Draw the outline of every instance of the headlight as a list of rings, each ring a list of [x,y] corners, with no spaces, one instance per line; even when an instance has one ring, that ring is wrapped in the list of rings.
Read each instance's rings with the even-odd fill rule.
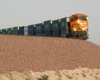
[[[78,24],[80,22],[78,19]]]
[[[76,31],[76,28],[74,28],[74,31]]]
[[[82,30],[85,30],[85,28],[82,28]]]

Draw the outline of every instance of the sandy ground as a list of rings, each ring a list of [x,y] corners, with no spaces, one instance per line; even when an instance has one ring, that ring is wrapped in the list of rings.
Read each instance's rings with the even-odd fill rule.
[[[44,79],[45,80],[100,80],[100,69],[95,69],[83,68],[79,67],[81,68],[77,68],[74,70],[65,70],[51,71],[37,72],[33,72],[32,70],[28,71],[15,71],[4,74],[0,74],[0,80],[38,80],[43,79],[43,77],[43,76],[48,78],[46,79]]]
[[[0,80],[40,80],[37,78],[41,78],[44,74],[48,76],[50,80],[100,80],[100,69],[100,46],[88,41],[71,39],[63,38],[42,37],[28,36],[24,36],[6,35],[1,35],[0,33]],[[81,67],[83,68],[78,68]]]

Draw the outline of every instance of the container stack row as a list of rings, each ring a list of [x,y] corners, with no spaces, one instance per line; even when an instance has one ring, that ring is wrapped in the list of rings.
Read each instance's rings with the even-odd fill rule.
[[[61,37],[68,37],[69,35],[69,24],[70,18],[62,18],[60,22],[61,30]]]
[[[35,24],[26,26],[20,26],[4,29],[0,30],[0,34],[7,34],[22,35],[30,35],[41,36],[45,36],[60,37],[68,37],[69,35],[69,27],[68,22],[70,22],[70,18],[68,17],[66,17],[61,19],[55,20],[51,20],[45,21],[42,23]]]
[[[47,20],[49,21],[44,21],[44,36],[52,36],[52,20]]]

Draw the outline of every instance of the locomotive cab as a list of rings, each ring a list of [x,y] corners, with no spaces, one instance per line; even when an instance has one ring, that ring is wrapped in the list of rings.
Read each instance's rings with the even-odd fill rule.
[[[77,14],[70,16],[70,33],[71,37],[77,38],[75,37],[79,38],[86,39],[84,40],[88,39],[89,34],[88,33],[88,16],[84,14]]]

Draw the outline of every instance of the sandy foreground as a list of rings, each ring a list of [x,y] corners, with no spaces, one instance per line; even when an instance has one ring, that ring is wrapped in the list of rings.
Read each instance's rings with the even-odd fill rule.
[[[100,46],[88,41],[72,39],[62,38],[44,37],[28,36],[24,36],[6,35],[0,35],[0,80],[43,80],[41,76],[45,75],[50,79],[45,79],[48,80],[100,80],[100,57]],[[42,79],[39,79],[40,78]]]
[[[28,71],[15,71],[4,74],[0,74],[0,80],[100,80],[100,69],[94,69],[84,68],[78,67],[80,68],[76,68],[75,70],[63,70],[51,71],[37,72],[33,72],[32,70]],[[47,79],[43,79],[43,76],[46,77],[44,76],[49,77]]]

